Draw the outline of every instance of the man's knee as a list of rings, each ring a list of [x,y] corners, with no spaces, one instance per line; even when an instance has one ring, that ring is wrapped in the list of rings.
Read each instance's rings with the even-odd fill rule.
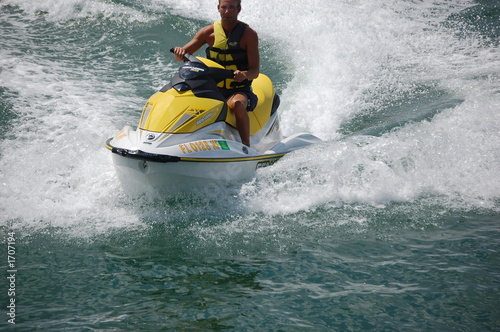
[[[245,96],[241,94],[236,94],[238,95],[233,96],[229,102],[228,103],[229,107],[234,111],[238,112],[239,111],[246,111],[246,109],[248,102],[246,96]]]
[[[246,103],[239,101],[237,102],[235,102],[233,110],[235,111],[233,112],[245,112],[246,114]]]

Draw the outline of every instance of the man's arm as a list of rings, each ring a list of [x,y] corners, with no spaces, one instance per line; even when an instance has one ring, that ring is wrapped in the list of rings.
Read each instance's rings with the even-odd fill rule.
[[[183,61],[184,54],[188,53],[193,54],[201,48],[204,44],[208,43],[209,37],[212,32],[213,34],[213,26],[209,25],[199,30],[190,42],[189,42],[183,47],[174,47],[174,56],[175,60],[179,61]]]
[[[258,78],[260,71],[260,58],[258,44],[258,36],[256,32],[251,28],[247,27],[242,37],[242,44],[246,45],[246,50],[248,61],[249,69],[246,71],[235,71],[234,77],[235,81],[240,82],[246,79],[252,80]]]

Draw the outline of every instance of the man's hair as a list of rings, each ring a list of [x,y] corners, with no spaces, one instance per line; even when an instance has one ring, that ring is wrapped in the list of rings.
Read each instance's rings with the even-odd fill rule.
[[[241,0],[235,0],[237,1],[237,5],[241,7]],[[219,6],[221,1],[221,0],[217,1],[219,2]]]

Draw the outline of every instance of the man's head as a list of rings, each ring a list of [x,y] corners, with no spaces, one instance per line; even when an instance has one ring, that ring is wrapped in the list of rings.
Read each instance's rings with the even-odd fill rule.
[[[222,21],[231,24],[231,23],[235,23],[237,20],[238,15],[241,10],[241,0],[219,0],[218,10],[221,16]]]

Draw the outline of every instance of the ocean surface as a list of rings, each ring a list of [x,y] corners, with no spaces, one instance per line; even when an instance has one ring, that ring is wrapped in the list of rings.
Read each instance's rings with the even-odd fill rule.
[[[298,132],[311,132],[325,142],[291,153],[274,165],[259,170],[254,180],[219,190],[160,196],[149,191],[132,197],[121,186],[104,141],[126,125],[136,126],[145,100],[168,81],[178,67],[168,49],[186,44],[198,29],[218,18],[217,0],[0,0],[0,247],[0,331],[175,331],[218,330],[255,331],[500,331],[500,2],[495,0],[369,0],[303,0],[243,1],[240,18],[259,32],[262,72],[271,77],[282,100],[280,108],[281,126],[285,136]]]

